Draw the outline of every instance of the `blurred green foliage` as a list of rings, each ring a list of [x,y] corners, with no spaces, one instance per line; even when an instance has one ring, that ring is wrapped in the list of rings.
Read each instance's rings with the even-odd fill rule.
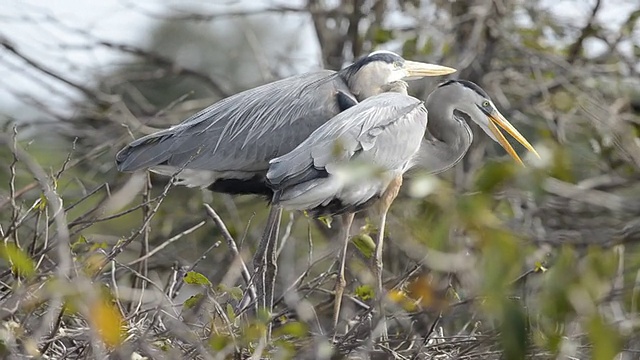
[[[369,47],[402,50],[404,57],[462,67],[458,75],[483,85],[503,112],[536,145],[543,159],[524,158],[527,168],[519,167],[481,133],[474,133],[476,143],[461,164],[437,177],[418,172],[407,177],[402,194],[391,209],[385,253],[385,284],[397,322],[389,333],[425,336],[424,354],[448,353],[452,347],[478,358],[522,359],[531,357],[612,359],[625,350],[632,359],[640,344],[635,317],[640,308],[637,274],[640,270],[638,136],[640,116],[636,105],[640,86],[627,68],[637,62],[639,9],[628,13],[615,35],[598,23],[588,30],[552,15],[538,2],[507,2],[487,8],[488,17],[477,19],[474,4],[435,1],[433,24],[424,25],[427,11],[403,14],[414,19],[404,26],[380,25],[359,40]],[[2,302],[24,293],[31,296],[12,313],[0,312],[4,319],[15,319],[18,327],[34,327],[32,318],[41,318],[49,303],[61,297],[60,326],[70,326],[90,319],[106,345],[132,344],[157,330],[151,347],[170,354],[183,339],[203,339],[212,353],[248,355],[260,348],[275,358],[294,358],[308,347],[320,352],[327,339],[317,340],[330,316],[326,304],[332,300],[332,265],[336,231],[331,218],[313,220],[301,214],[283,218],[282,228],[289,238],[280,253],[279,295],[295,283],[296,297],[283,296],[274,315],[261,311],[253,317],[239,310],[245,288],[230,252],[219,231],[211,222],[180,238],[143,262],[135,260],[205,219],[203,201],[219,211],[247,264],[266,219],[267,202],[252,196],[233,197],[197,189],[171,188],[146,229],[139,228],[155,203],[128,211],[144,201],[144,186],[126,192],[115,205],[110,202],[133,181],[114,170],[114,153],[134,136],[143,136],[143,127],[131,126],[130,116],[144,126],[163,127],[176,123],[222,96],[210,80],[221,82],[230,94],[296,72],[297,51],[308,39],[296,39],[296,26],[282,26],[278,18],[262,15],[255,17],[230,17],[215,26],[196,21],[160,21],[151,29],[145,49],[204,75],[200,77],[174,71],[148,57],[131,58],[98,81],[101,92],[119,97],[126,111],[100,103],[80,103],[70,126],[84,135],[76,143],[62,130],[17,139],[51,178],[58,175],[68,155],[73,163],[55,181],[70,229],[69,250],[75,274],[85,274],[103,286],[97,301],[86,305],[82,292],[55,276],[62,253],[44,252],[57,234],[48,204],[31,171],[22,162],[11,166],[13,157],[7,147],[0,147],[0,235],[0,270],[4,270]],[[352,351],[368,341],[366,309],[374,300],[373,280],[367,265],[372,254],[377,215],[373,210],[359,214],[350,246],[346,316],[355,316],[339,351]],[[586,40],[618,39],[633,51],[622,55],[614,45],[603,55],[590,56],[578,40],[583,29]],[[172,336],[173,327],[136,329],[150,319],[159,327],[155,311],[192,326],[184,337]],[[143,276],[160,285],[147,285],[144,311],[128,313],[142,295],[127,292]],[[0,354],[4,356],[27,331],[1,330]],[[348,22],[338,10],[323,12],[317,22],[332,20],[338,32]],[[162,194],[168,179],[151,174],[150,199]],[[105,267],[108,253],[139,230],[141,234]],[[434,82],[412,85],[412,93],[424,100]],[[270,320],[277,322],[271,344],[261,344]],[[157,309],[154,296],[181,304]],[[20,189],[15,210],[5,199]],[[400,1],[400,7],[428,6],[415,1]],[[569,58],[577,45],[576,59]]]

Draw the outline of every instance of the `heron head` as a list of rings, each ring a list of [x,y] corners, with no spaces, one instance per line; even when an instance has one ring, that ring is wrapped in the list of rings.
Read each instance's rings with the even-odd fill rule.
[[[435,76],[446,75],[455,72],[455,69],[439,65],[418,62],[406,60],[394,53],[389,51],[376,51],[355,61],[352,65],[340,71],[340,73],[347,82],[350,89],[359,100],[384,92],[388,84],[394,83],[398,81],[404,81],[418,79],[428,76]]]
[[[514,160],[521,164],[523,163],[518,155],[502,133],[499,128],[505,131],[528,150],[539,157],[538,153],[535,149],[517,129],[499,112],[487,93],[475,83],[464,80],[450,80],[439,85],[439,90],[450,86],[450,92],[446,101],[453,104],[455,109],[463,112],[473,121],[480,126],[485,133],[504,148]]]

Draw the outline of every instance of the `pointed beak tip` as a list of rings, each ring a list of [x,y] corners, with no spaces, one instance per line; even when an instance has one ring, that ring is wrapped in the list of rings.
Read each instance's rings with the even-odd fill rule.
[[[456,72],[457,70],[453,68],[441,65],[426,63],[415,62],[411,61],[412,62],[407,61],[405,65],[409,77],[418,77],[416,78],[431,76],[441,76],[451,74]]]
[[[533,153],[535,154],[538,159],[541,159],[541,157],[538,152],[534,149],[532,149]]]
[[[457,69],[455,69],[450,67],[439,65],[434,65],[432,72],[435,76],[442,75],[448,75],[457,72]]]

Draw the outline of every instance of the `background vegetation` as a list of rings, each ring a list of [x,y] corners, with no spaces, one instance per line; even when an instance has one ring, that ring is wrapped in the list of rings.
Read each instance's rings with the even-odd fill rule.
[[[69,13],[81,19],[83,10],[55,11],[22,2],[0,12],[0,88],[10,101],[0,105],[0,321],[0,357],[69,358],[305,358],[496,359],[551,358],[636,359],[640,351],[640,216],[640,64],[640,5],[633,0],[581,1],[306,0],[293,3],[270,1],[217,5],[114,2],[121,14],[135,16],[108,31],[131,32],[131,41],[114,40],[95,28],[117,12],[104,14],[93,23],[68,21]],[[175,123],[227,95],[279,78],[323,67],[337,69],[375,48],[396,51],[411,59],[439,63],[460,69],[454,76],[481,84],[504,114],[537,148],[543,159],[525,157],[526,169],[516,165],[477,129],[473,147],[460,165],[437,177],[417,172],[408,175],[401,196],[391,209],[385,255],[385,280],[389,292],[390,342],[380,343],[371,313],[371,282],[366,249],[351,245],[344,327],[334,339],[330,327],[335,266],[335,227],[292,212],[283,219],[276,314],[255,317],[238,310],[245,288],[241,258],[248,266],[266,217],[266,202],[250,196],[236,197],[171,186],[169,179],[145,174],[119,174],[114,167],[114,153],[132,139]],[[373,235],[377,229],[364,212],[356,220],[354,235]],[[411,94],[424,99],[440,78],[411,83]],[[268,321],[274,322],[274,338],[267,343],[262,336]],[[147,25],[141,36],[139,18]]]

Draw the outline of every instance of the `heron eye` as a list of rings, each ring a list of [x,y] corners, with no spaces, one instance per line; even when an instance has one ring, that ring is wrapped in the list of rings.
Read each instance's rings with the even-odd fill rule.
[[[489,107],[490,105],[489,101],[484,101],[482,104],[483,107]]]
[[[398,61],[395,61],[393,64],[394,68],[399,69],[400,67],[401,69],[403,65],[402,62]]]

